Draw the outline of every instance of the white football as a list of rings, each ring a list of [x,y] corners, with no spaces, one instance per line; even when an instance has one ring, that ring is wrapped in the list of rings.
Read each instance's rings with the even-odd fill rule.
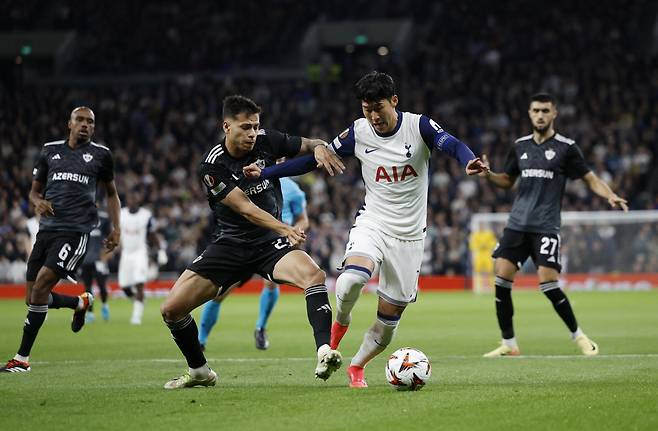
[[[419,350],[412,348],[406,347],[397,350],[390,356],[386,364],[385,369],[386,376],[388,383],[398,390],[419,390],[424,386],[431,376],[431,365],[426,355]]]

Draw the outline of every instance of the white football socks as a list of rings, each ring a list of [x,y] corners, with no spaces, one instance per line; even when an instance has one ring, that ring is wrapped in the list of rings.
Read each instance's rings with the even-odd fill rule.
[[[133,305],[133,309],[132,313],[131,322],[132,324],[136,324],[138,325],[142,323],[142,320],[144,308],[144,304],[142,301],[134,300]]]
[[[191,376],[191,377],[200,379],[207,378],[210,372],[210,368],[206,362],[204,365],[198,368],[189,368],[189,372]]]
[[[29,363],[29,356],[22,356],[18,354],[16,354],[13,359],[23,362]]]
[[[385,349],[390,343],[395,333],[398,323],[399,322],[390,322],[385,323],[378,319],[377,319],[368,331],[365,333],[363,341],[358,351],[353,358],[351,362],[351,366],[365,367],[369,361],[375,357]]]

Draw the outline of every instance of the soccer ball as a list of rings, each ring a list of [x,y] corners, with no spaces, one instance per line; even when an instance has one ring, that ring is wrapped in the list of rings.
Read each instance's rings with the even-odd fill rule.
[[[385,369],[386,376],[388,383],[398,390],[419,390],[424,386],[431,376],[431,365],[426,355],[419,350],[412,348],[406,347],[397,350],[390,356],[386,364]]]

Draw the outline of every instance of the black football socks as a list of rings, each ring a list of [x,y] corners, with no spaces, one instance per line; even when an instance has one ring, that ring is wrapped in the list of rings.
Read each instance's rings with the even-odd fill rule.
[[[514,310],[511,295],[512,286],[513,282],[500,277],[496,276],[495,281],[495,302],[497,318],[503,339],[510,339],[514,338],[513,318]]]
[[[176,322],[165,322],[170,330],[174,340],[185,357],[190,368],[194,369],[199,368],[206,364],[206,359],[201,349],[198,339],[198,328],[192,316],[189,314],[182,319]]]
[[[329,344],[330,340],[330,334],[332,322],[332,309],[329,302],[326,285],[320,284],[306,288],[305,293],[308,320],[312,327],[317,348],[325,344]]]
[[[48,305],[38,305],[32,304],[28,306],[28,311],[23,330],[23,335],[20,347],[17,353],[22,356],[28,357],[41,327],[45,321],[48,309]]]
[[[540,284],[540,289],[552,303],[554,308],[558,314],[572,333],[576,332],[578,328],[578,325],[573,311],[569,301],[565,294],[559,287],[557,281],[549,281]]]
[[[79,296],[74,296],[64,295],[53,292],[49,294],[48,308],[54,309],[65,308],[76,310],[78,306],[79,302]]]

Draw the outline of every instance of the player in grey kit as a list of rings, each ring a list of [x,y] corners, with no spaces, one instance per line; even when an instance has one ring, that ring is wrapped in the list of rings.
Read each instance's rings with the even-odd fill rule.
[[[67,139],[44,144],[33,173],[34,177],[29,198],[40,218],[39,232],[27,264],[26,283],[28,311],[23,330],[23,337],[17,353],[4,367],[0,368],[0,372],[30,372],[29,355],[40,328],[44,322],[49,308],[70,308],[75,309],[71,326],[72,332],[78,332],[84,324],[86,312],[93,301],[93,296],[86,292],[78,297],[61,295],[51,292],[61,278],[73,278],[86,253],[90,231],[98,224],[97,209],[95,205],[97,182],[103,185],[108,202],[108,209],[113,228],[103,244],[109,250],[115,249],[120,239],[120,203],[114,181],[114,162],[109,148],[91,141],[95,126],[95,116],[92,110],[86,107],[77,107],[72,111],[68,122],[69,134]]]
[[[518,190],[504,234],[493,254],[495,261],[495,287],[497,319],[502,335],[501,346],[483,355],[487,357],[516,356],[520,354],[513,327],[513,309],[511,290],[515,274],[526,259],[530,256],[537,267],[541,290],[547,297],[572,334],[572,338],[585,356],[593,356],[599,353],[598,345],[589,339],[579,327],[568,299],[557,283],[561,268],[559,250],[560,244],[561,202],[567,178],[584,180],[592,191],[606,199],[613,208],[619,207],[628,212],[626,201],[614,193],[607,184],[597,177],[588,167],[579,148],[574,141],[555,132],[554,121],[558,114],[555,100],[551,95],[542,93],[531,96],[529,114],[534,133],[516,140],[507,157],[503,173],[485,172],[480,174],[497,187],[511,188],[520,176]],[[486,155],[483,159],[487,166]]]

